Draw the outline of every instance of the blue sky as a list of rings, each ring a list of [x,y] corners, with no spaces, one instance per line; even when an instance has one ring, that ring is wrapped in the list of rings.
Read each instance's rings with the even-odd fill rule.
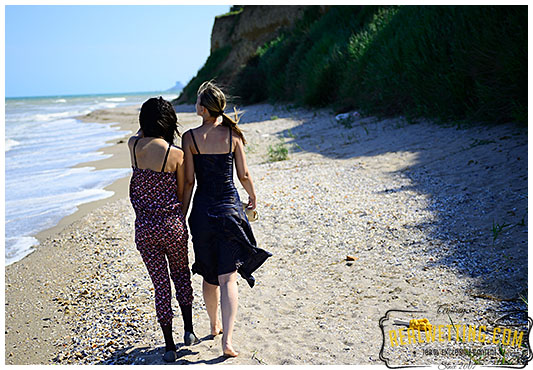
[[[200,6],[173,5],[169,6],[21,6],[7,5],[5,9],[5,97],[158,91],[168,89],[178,81],[186,84],[202,66],[209,55],[211,32],[215,16],[228,12],[231,5]]]

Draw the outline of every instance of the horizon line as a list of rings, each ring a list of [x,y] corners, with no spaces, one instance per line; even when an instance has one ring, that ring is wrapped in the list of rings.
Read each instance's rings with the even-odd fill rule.
[[[148,94],[149,93],[175,93],[177,92],[166,90],[139,91],[127,92],[123,92],[101,93],[85,93],[63,94],[41,95],[19,96],[5,96],[5,99],[15,99],[48,98],[53,98],[70,97],[93,96],[118,95]],[[176,93],[179,94],[182,90]]]

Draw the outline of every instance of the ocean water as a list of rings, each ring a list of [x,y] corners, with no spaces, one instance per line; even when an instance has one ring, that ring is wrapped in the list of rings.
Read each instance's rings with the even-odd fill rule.
[[[176,95],[151,93],[143,94],[96,95],[32,98],[6,98],[5,103],[5,264],[8,265],[21,259],[33,251],[38,242],[35,236],[39,232],[55,226],[60,219],[75,212],[80,204],[110,197],[114,193],[103,189],[120,178],[127,176],[131,173],[131,168],[96,170],[92,167],[84,167],[82,163],[108,158],[101,151],[108,141],[120,138],[129,133],[113,126],[113,123],[82,122],[74,118],[95,110],[127,105],[140,105],[150,97],[161,95],[167,99],[174,99]]]

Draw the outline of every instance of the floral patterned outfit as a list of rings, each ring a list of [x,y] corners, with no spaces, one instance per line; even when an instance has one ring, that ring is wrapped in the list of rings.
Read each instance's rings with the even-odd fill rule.
[[[138,168],[135,152],[138,138],[133,149],[135,164],[130,184],[130,199],[136,215],[135,226],[135,242],[145,264],[152,281],[155,293],[155,304],[158,323],[165,325],[171,323],[173,316],[171,304],[171,289],[170,278],[174,283],[177,299],[180,305],[191,306],[193,299],[190,271],[188,264],[188,232],[185,219],[177,195],[177,180],[175,172],[164,172],[165,167],[171,145],[169,144],[161,172]]]

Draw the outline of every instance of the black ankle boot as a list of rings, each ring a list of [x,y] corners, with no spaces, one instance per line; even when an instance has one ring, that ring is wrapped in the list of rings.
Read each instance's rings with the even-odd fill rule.
[[[184,335],[184,344],[187,346],[189,346],[193,344],[199,343],[199,340],[194,333],[195,332],[188,332],[186,331]]]

